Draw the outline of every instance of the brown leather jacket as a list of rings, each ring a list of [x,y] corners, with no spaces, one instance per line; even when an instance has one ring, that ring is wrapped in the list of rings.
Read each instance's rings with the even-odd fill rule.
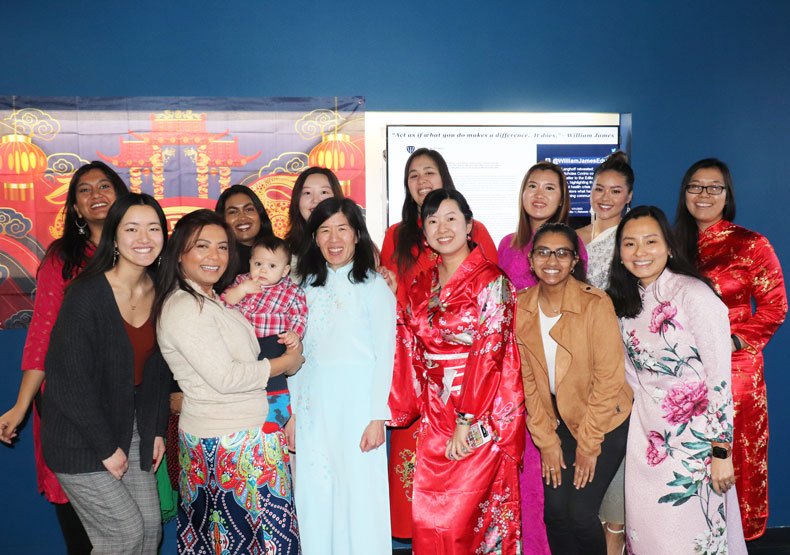
[[[611,301],[605,292],[576,280],[571,276],[566,284],[561,305],[562,316],[552,329],[549,335],[558,343],[555,365],[556,414],[550,390],[547,366],[541,337],[538,302],[538,285],[519,292],[516,322],[516,335],[521,358],[521,365],[528,417],[527,424],[535,444],[540,450],[559,445],[561,441],[555,432],[560,417],[577,440],[579,453],[589,456],[598,456],[604,435],[622,424],[630,415],[634,394],[625,380],[624,360],[625,354],[617,318]]]

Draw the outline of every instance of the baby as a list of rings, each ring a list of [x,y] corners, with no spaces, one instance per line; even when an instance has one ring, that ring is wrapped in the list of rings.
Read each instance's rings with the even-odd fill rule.
[[[279,357],[288,348],[297,348],[305,333],[308,313],[304,291],[289,279],[291,253],[286,243],[275,236],[257,238],[251,248],[250,273],[238,275],[233,284],[221,294],[221,298],[226,305],[238,309],[253,326],[261,348],[259,359]],[[291,415],[289,394],[285,374],[270,379],[267,388],[269,412],[263,431],[270,433],[284,428]]]

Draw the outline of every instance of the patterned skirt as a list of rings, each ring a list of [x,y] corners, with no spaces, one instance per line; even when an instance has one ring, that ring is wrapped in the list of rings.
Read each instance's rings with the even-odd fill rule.
[[[285,437],[282,432],[266,434],[261,428],[246,430],[216,438],[199,438],[179,430],[179,456],[181,468],[180,485],[181,500],[178,513],[178,553],[190,555],[233,555],[237,554],[268,555],[297,555],[301,553]]]

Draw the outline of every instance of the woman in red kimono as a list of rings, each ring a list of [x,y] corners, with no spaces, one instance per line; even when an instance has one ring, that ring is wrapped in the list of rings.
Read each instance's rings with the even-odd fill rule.
[[[396,275],[397,293],[400,302],[404,302],[408,290],[417,275],[435,265],[437,254],[425,245],[419,213],[425,196],[434,189],[456,189],[444,158],[435,150],[421,148],[414,151],[406,162],[404,176],[405,197],[402,212],[402,221],[387,228],[381,252],[381,264]],[[411,427],[392,429],[390,440],[389,476],[390,486],[390,504],[392,535],[398,538],[411,538],[411,505],[416,441],[419,425],[415,422]],[[497,264],[497,251],[494,243],[485,227],[479,222],[475,222],[472,233],[472,240],[480,245],[485,256]]]
[[[418,554],[521,553],[519,467],[524,447],[524,399],[514,332],[515,289],[495,264],[488,260],[470,239],[474,224],[470,208],[461,193],[443,188],[427,194],[421,211],[427,243],[440,255],[438,263],[418,276],[406,294],[407,304],[402,308],[398,332],[398,350],[390,400],[393,425],[404,426],[421,417],[414,478],[412,511],[413,553]],[[483,442],[469,440],[473,435]]]
[[[735,216],[735,200],[732,178],[727,165],[716,159],[704,159],[692,165],[683,177],[675,222],[675,229],[679,240],[692,260],[696,258],[699,269],[709,278],[729,310],[730,327],[732,342],[732,389],[735,409],[733,451],[737,490],[745,538],[750,541],[764,534],[768,515],[767,455],[768,439],[768,418],[762,349],[785,319],[788,306],[782,271],[772,246],[762,235],[731,223]],[[757,308],[752,312],[752,298]]]

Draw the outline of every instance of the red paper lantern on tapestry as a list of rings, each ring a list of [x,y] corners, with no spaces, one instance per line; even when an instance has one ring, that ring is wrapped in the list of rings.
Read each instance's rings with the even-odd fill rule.
[[[350,141],[350,135],[332,133],[324,137],[321,143],[310,152],[308,160],[310,166],[318,166],[332,170],[340,181],[347,181],[357,176],[364,169],[364,156],[361,150]]]
[[[30,194],[29,199],[33,198],[33,184],[44,175],[47,167],[47,157],[43,151],[33,143],[30,137],[17,134],[5,135],[0,140],[0,181],[3,185],[4,199],[18,201],[28,200],[28,190]]]

